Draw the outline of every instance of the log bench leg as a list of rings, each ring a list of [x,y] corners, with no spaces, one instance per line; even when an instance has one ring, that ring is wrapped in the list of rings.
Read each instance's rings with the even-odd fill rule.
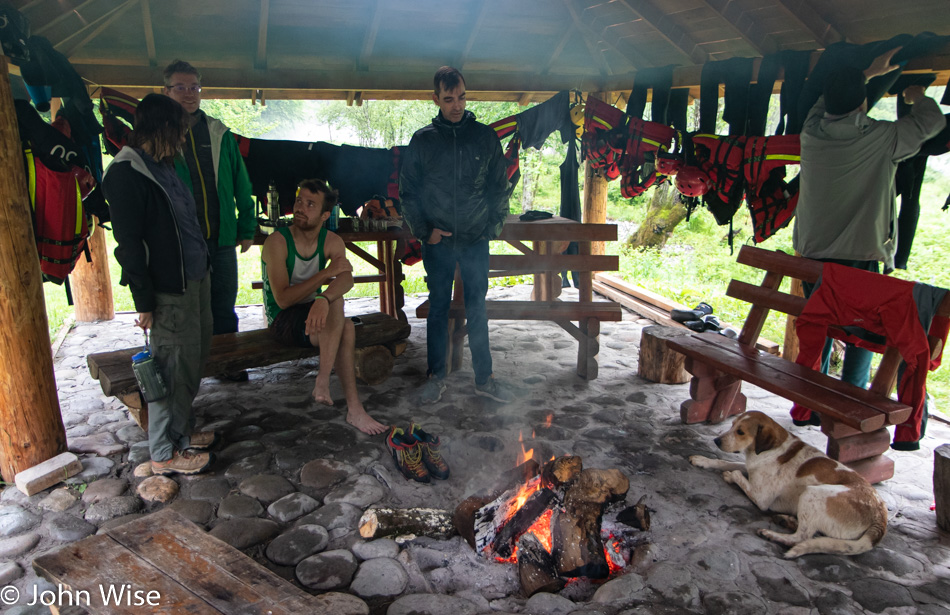
[[[690,399],[681,403],[681,422],[688,424],[702,422],[719,423],[729,417],[745,411],[747,401],[745,395],[741,393],[741,380],[687,357],[685,363],[685,368],[692,376],[690,383]]]
[[[148,417],[148,404],[137,389],[130,392],[121,394],[116,396],[127,408],[132,418],[138,425],[141,429],[147,433],[149,420]]]
[[[577,374],[587,380],[595,380],[599,374],[599,345],[600,322],[598,318],[590,318],[579,321],[580,338],[579,340]]]
[[[889,450],[891,437],[889,432],[884,428],[871,432],[865,433],[836,421],[829,417],[821,414],[822,430],[828,437],[826,452],[828,456],[845,464],[863,476],[872,484],[892,478],[894,474],[894,461],[883,454]]]

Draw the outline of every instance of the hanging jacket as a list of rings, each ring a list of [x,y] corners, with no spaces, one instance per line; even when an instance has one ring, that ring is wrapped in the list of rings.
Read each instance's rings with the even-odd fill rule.
[[[592,169],[599,171],[609,181],[620,176],[619,162],[621,153],[625,143],[625,128],[626,116],[621,110],[592,96],[588,96],[585,107],[585,114],[581,153],[583,160],[589,161]]]
[[[235,246],[238,241],[253,239],[257,228],[257,224],[250,180],[234,136],[225,124],[210,116],[206,116],[210,137],[218,197],[220,205],[220,216],[218,234],[218,246]],[[189,189],[193,191],[193,185],[186,161],[180,156],[175,159],[176,173]]]
[[[744,177],[742,171],[745,143],[745,136],[720,136],[712,134],[693,134],[692,141],[700,167],[709,177],[713,184],[713,188],[702,197],[704,205],[710,210],[719,225],[729,224],[742,202],[744,185]]]
[[[453,233],[441,240],[454,245],[470,245],[478,241],[495,239],[500,234],[509,210],[507,197],[506,160],[494,129],[477,121],[473,113],[466,111],[458,124],[447,122],[440,113],[431,124],[415,132],[404,154],[400,175],[400,197],[403,215],[415,237],[426,242],[434,229],[438,228]]]
[[[888,344],[898,349],[906,365],[898,386],[898,400],[914,408],[910,418],[895,429],[895,441],[917,441],[920,437],[920,427],[926,390],[926,378],[931,365],[931,352],[926,331],[922,325],[914,295],[915,283],[832,263],[824,263],[819,287],[812,294],[795,324],[800,346],[796,363],[812,369],[818,368],[829,325],[855,326],[874,334],[885,336]],[[798,420],[807,420],[811,411],[795,403],[792,409],[792,417]],[[849,337],[857,345],[875,347],[853,337]]]
[[[657,153],[669,152],[676,131],[667,125],[654,122],[648,122],[635,117],[629,117],[627,125],[627,138],[620,165],[622,177],[621,188],[622,195],[627,198],[632,198],[641,194],[654,184],[656,180],[655,162]]]

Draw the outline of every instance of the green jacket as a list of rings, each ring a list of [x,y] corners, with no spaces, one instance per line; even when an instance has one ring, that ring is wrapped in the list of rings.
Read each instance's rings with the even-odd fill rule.
[[[217,190],[220,206],[220,224],[218,238],[218,246],[235,246],[239,240],[253,239],[257,226],[251,183],[236,141],[230,130],[219,120],[206,115],[211,141]],[[175,171],[189,189],[194,189],[186,161],[180,156],[175,159]]]

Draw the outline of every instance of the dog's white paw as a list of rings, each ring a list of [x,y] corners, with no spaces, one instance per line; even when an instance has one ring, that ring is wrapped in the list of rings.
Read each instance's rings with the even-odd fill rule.
[[[710,466],[709,462],[712,461],[710,458],[700,455],[692,455],[688,458],[692,465],[702,468],[707,468]]]
[[[742,473],[737,470],[729,470],[722,473],[724,481],[730,484],[734,484],[740,481],[742,477]]]

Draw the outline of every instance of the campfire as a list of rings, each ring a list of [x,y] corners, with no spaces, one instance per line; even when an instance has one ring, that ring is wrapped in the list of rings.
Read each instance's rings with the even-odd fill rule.
[[[527,459],[510,473],[516,485],[491,496],[470,496],[457,507],[453,519],[456,529],[478,553],[501,562],[517,563],[523,592],[528,596],[540,591],[557,592],[572,580],[583,577],[593,580],[606,580],[629,563],[633,549],[641,543],[640,530],[649,530],[649,513],[642,501],[617,516],[630,526],[623,528],[618,523],[608,528],[602,522],[605,510],[611,503],[623,501],[629,488],[628,478],[618,469],[584,469],[581,458],[574,456],[555,457],[542,465],[531,459],[532,451],[524,451],[522,444],[522,453]]]

